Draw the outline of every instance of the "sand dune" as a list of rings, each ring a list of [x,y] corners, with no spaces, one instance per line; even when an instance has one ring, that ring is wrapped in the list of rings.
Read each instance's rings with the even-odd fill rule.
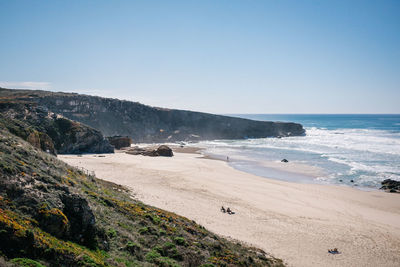
[[[252,244],[261,248],[277,257],[281,258],[290,266],[400,266],[400,194],[391,194],[377,191],[367,192],[347,187],[292,183],[263,178],[238,171],[228,166],[226,162],[207,159],[200,159],[198,154],[178,153],[172,158],[135,156],[122,153],[117,153],[99,157],[92,155],[74,156],[61,154],[59,158],[74,166],[80,166],[95,171],[97,177],[130,187],[135,197],[148,204],[180,214],[196,221],[214,232]],[[230,215],[219,212],[221,205],[228,206],[235,211],[236,215]],[[343,253],[337,255],[328,254],[327,250],[336,247]]]

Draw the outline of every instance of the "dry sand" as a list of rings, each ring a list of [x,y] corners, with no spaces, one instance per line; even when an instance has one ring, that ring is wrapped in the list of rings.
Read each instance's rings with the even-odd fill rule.
[[[117,153],[99,157],[85,154],[81,157],[69,155],[59,156],[63,160],[74,166],[84,167],[95,172],[97,177],[130,187],[135,197],[146,203],[190,218],[216,233],[246,242],[261,248],[275,256],[282,259],[290,266],[400,266],[400,194],[391,194],[378,191],[366,192],[348,187],[292,183],[263,178],[233,169],[226,162],[207,159],[199,159],[199,154],[178,153],[172,158],[135,156],[122,153]],[[228,206],[235,211],[236,215],[230,215],[220,212],[221,205]],[[337,255],[328,254],[327,250],[336,247],[343,253]]]

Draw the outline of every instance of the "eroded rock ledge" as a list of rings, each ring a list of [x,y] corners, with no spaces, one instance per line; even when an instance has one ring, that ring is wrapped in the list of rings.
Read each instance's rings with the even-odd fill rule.
[[[66,118],[61,115],[51,112],[47,108],[39,106],[35,103],[20,101],[0,100],[0,125],[6,128],[12,133],[22,138],[38,148],[53,155],[60,154],[102,153],[114,153],[114,147],[103,137],[102,133],[97,130],[75,121]]]

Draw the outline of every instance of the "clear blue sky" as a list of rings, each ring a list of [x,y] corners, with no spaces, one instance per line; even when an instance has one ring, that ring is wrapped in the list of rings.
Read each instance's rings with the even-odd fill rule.
[[[210,1],[39,1],[0,0],[0,86],[15,88],[39,88],[57,91],[70,91],[132,100],[155,106],[195,110],[218,113],[400,113],[400,1],[349,1],[251,1],[216,0]]]

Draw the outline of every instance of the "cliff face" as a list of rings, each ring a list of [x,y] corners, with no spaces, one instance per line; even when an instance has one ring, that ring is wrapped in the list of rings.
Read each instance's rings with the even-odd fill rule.
[[[91,153],[112,153],[114,149],[99,131],[77,122],[69,120],[60,115],[50,112],[46,108],[40,107],[35,103],[31,103],[22,101],[3,101],[0,101],[0,124],[14,134],[22,138],[30,143],[34,146],[55,155],[58,153],[62,154]]]
[[[119,135],[132,137],[134,142],[154,142],[200,140],[257,138],[283,136],[292,136],[305,134],[302,125],[295,123],[271,122],[258,121],[189,111],[157,108],[148,106],[139,103],[85,95],[39,91],[5,90],[0,90],[0,95],[11,95],[34,101],[54,112],[61,114],[67,118],[81,122],[99,130],[107,136]]]

